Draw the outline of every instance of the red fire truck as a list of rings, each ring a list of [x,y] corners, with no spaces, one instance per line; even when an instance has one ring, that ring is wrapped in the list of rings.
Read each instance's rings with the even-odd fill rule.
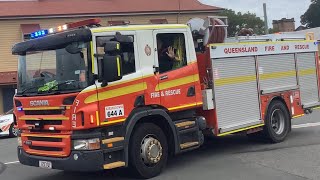
[[[266,139],[273,143],[283,142],[291,130],[291,119],[310,113],[319,106],[319,65],[317,45],[314,41],[292,37],[283,37],[279,35],[238,37],[225,44],[225,26],[217,19],[210,16],[201,29],[185,25],[131,25],[100,27],[97,19],[92,19],[43,30],[30,34],[30,40],[16,44],[12,50],[14,55],[19,55],[18,72],[18,89],[14,99],[14,111],[16,124],[21,131],[19,137],[18,156],[21,164],[49,169],[59,169],[69,171],[95,171],[125,167],[130,168],[135,175],[144,178],[150,178],[157,175],[163,170],[169,156],[199,148],[204,143],[204,135],[223,136],[238,133],[244,133]]]

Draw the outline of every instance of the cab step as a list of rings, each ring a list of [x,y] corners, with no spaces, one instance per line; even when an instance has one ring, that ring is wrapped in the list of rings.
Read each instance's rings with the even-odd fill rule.
[[[194,147],[199,145],[199,142],[186,142],[188,143],[180,144],[180,148],[183,150],[189,148]]]
[[[120,161],[116,162],[107,164],[104,165],[104,169],[107,170],[114,169],[115,168],[124,167],[125,166],[125,162]]]
[[[182,122],[175,124],[176,127],[180,129],[180,128],[185,129],[192,127],[195,125],[195,121],[186,121]]]

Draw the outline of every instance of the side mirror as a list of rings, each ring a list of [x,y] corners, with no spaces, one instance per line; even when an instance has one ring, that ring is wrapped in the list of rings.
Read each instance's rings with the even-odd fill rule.
[[[116,53],[120,51],[120,43],[116,41],[110,41],[106,42],[106,43],[104,47],[104,52],[107,54],[115,52]]]
[[[113,82],[119,80],[121,80],[123,75],[122,70],[122,63],[121,56],[117,55],[116,56],[112,56],[105,54],[107,55],[104,55],[103,59],[99,60],[99,76],[98,81],[101,82],[102,82],[102,86],[106,86],[109,82]]]
[[[121,33],[120,32],[116,32],[116,35],[114,37],[115,41],[117,41],[123,43],[132,43],[133,42],[133,38],[132,38],[129,36],[125,35],[121,35]]]
[[[65,47],[67,48],[65,48],[68,53],[73,54],[77,54],[81,52],[82,52],[82,48],[80,48],[76,45],[78,44],[71,44],[67,46]]]

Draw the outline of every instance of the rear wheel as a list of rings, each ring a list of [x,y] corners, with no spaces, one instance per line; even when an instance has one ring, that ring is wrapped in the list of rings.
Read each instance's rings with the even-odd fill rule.
[[[263,133],[264,137],[271,141],[273,143],[278,143],[284,141],[290,131],[290,116],[285,104],[280,101],[275,100],[271,103],[268,110],[265,121],[265,125]]]
[[[15,127],[13,123],[12,123],[9,130],[9,137],[17,137],[18,135],[18,131],[20,131],[16,128]]]
[[[164,168],[167,162],[168,154],[168,148],[166,136],[160,128],[154,124],[150,123],[139,124],[135,130],[131,138],[129,150],[129,162],[130,168],[133,174],[140,178],[145,178],[145,179],[154,177],[160,174]]]

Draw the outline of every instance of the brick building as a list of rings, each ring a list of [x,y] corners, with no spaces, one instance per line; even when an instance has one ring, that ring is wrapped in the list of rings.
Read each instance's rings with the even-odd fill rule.
[[[8,110],[12,108],[12,98],[15,91],[17,71],[17,57],[11,55],[11,49],[12,45],[23,40],[24,35],[37,30],[56,26],[70,22],[91,18],[101,18],[103,26],[112,24],[116,24],[122,21],[128,21],[132,24],[167,23],[185,23],[190,19],[196,17],[203,18],[215,15],[224,9],[221,8],[202,4],[196,0],[163,0],[159,1],[151,0],[23,0],[0,1],[0,82],[0,113]]]
[[[294,18],[289,19],[283,18],[280,20],[273,20],[273,29],[277,31],[278,32],[290,32],[295,31],[295,22]]]

